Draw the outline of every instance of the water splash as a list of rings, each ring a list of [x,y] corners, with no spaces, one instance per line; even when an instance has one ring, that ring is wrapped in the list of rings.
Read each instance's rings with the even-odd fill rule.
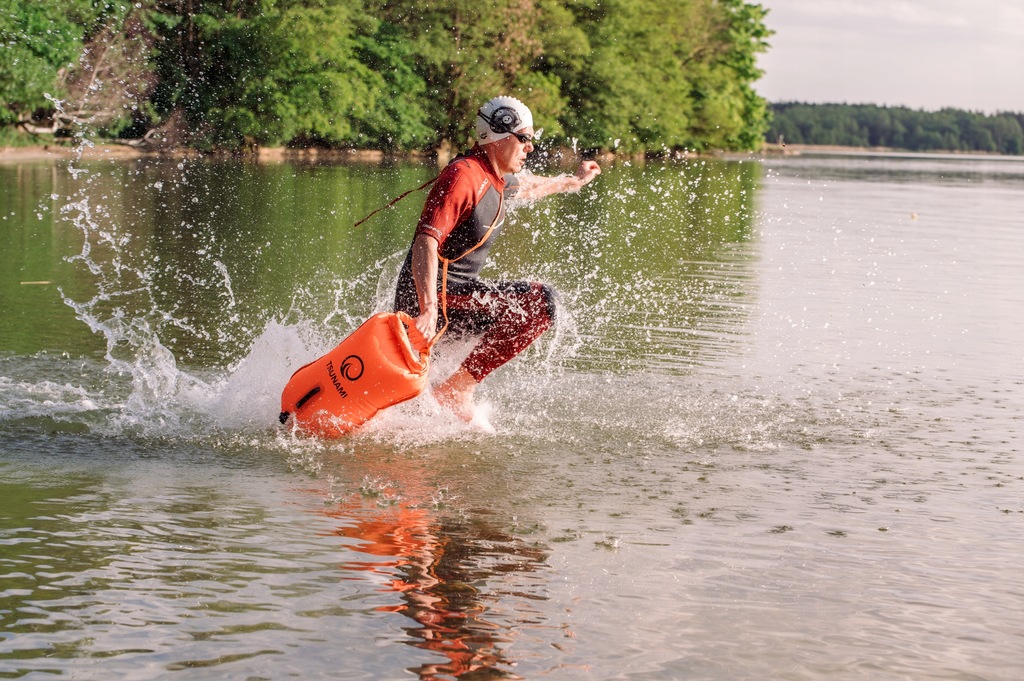
[[[731,410],[692,377],[695,368],[706,368],[717,353],[728,353],[745,313],[742,281],[750,219],[749,178],[733,176],[736,167],[711,163],[706,167],[668,163],[641,170],[625,163],[602,176],[600,189],[515,209],[487,277],[551,281],[562,297],[555,327],[521,357],[487,380],[478,397],[494,432],[460,423],[427,395],[385,411],[353,437],[337,443],[314,443],[277,428],[279,391],[296,368],[321,355],[375,311],[388,309],[405,249],[379,255],[356,275],[319,277],[287,290],[284,309],[253,304],[260,293],[241,283],[239,254],[230,252],[233,205],[219,213],[217,204],[168,215],[164,234],[134,229],[136,214],[125,209],[102,165],[74,175],[75,191],[60,214],[81,238],[81,249],[67,260],[88,279],[88,286],[60,290],[76,317],[103,341],[103,373],[110,381],[82,387],[98,408],[73,416],[96,432],[204,440],[256,441],[295,454],[300,469],[316,470],[319,453],[375,443],[386,448],[417,448],[527,435],[530,447],[583,438],[575,424],[585,417],[595,438],[611,436],[633,442],[673,442],[687,447],[726,442],[768,448],[779,433],[789,433],[785,423],[757,426],[770,410]],[[184,160],[147,172],[131,172],[125,182],[141,182],[157,206],[193,203],[209,191],[210,164]],[[469,345],[454,343],[434,357],[432,379],[436,383],[454,371]],[[731,392],[745,405],[760,398],[740,387]],[[718,420],[704,419],[703,409],[717,410]],[[271,242],[253,239],[257,252]],[[186,247],[189,259],[175,258]],[[161,239],[179,239],[161,248]],[[651,401],[659,389],[666,398]]]
[[[118,216],[96,197],[107,197],[99,187],[100,173],[75,173],[76,191],[59,212],[82,240],[79,252],[64,259],[87,276],[89,295],[59,287],[61,299],[103,343],[103,373],[111,379],[78,391],[69,386],[72,401],[82,392],[102,396],[105,408],[89,411],[84,426],[106,434],[128,433],[190,439],[261,434],[265,440],[296,435],[278,431],[279,391],[297,368],[330,349],[342,336],[363,321],[367,313],[388,308],[404,253],[395,253],[379,259],[363,275],[302,286],[291,293],[291,304],[282,315],[271,311],[245,311],[259,326],[252,332],[240,306],[233,277],[214,224],[202,221],[182,222],[180,226],[197,245],[187,265],[162,257],[154,247],[156,237],[143,238],[131,232],[131,222]],[[180,361],[190,342],[215,348],[222,355],[226,347],[239,348],[237,358],[224,366],[207,360],[199,366],[188,366]],[[188,305],[193,298],[217,301],[216,315],[206,314],[200,323]],[[192,167],[184,160],[176,165],[175,183],[188,187]],[[371,285],[376,291],[366,312],[352,305],[350,301],[364,298]],[[322,296],[325,286],[330,292],[326,307]]]

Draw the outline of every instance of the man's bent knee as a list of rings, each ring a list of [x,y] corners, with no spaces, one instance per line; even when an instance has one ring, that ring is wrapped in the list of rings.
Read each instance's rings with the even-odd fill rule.
[[[557,302],[558,295],[556,290],[548,284],[533,282],[530,287],[541,297],[544,304],[544,308],[550,322],[553,326],[556,318]]]

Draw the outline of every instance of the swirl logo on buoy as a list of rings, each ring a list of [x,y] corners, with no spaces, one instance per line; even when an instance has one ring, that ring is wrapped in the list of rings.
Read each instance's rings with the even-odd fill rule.
[[[349,381],[353,382],[359,379],[362,375],[364,371],[364,363],[358,355],[350,355],[343,360],[340,369],[342,376]]]

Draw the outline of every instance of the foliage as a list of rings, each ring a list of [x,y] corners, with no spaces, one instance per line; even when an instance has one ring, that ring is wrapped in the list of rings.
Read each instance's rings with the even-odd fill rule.
[[[546,54],[545,40],[550,37],[553,54],[573,52],[572,42],[582,36],[572,34],[567,24],[573,17],[550,2],[535,3],[531,0],[493,0],[490,4],[472,0],[437,0],[428,4],[417,0],[395,0],[378,4],[370,9],[408,37],[414,69],[425,82],[431,125],[438,137],[462,145],[468,141],[475,126],[475,114],[480,105],[498,93],[510,94],[528,101],[537,113],[537,126],[559,129],[556,116],[565,107],[565,98],[560,92],[557,74],[533,68]]]
[[[755,54],[766,50],[769,32],[763,24],[764,8],[737,0],[604,0],[580,0],[571,6],[592,47],[584,67],[571,87],[570,125],[586,147],[621,147],[629,151],[648,150],[664,147],[752,149],[759,145],[766,122],[766,107],[751,85],[761,74],[755,63]]]
[[[752,149],[760,145],[768,117],[766,104],[751,87],[761,74],[754,57],[768,47],[763,7],[740,0],[431,0],[140,0],[133,3],[111,0],[0,0],[0,34],[7,49],[0,53],[0,124],[47,118],[53,128],[71,123],[108,134],[154,135],[206,149],[238,149],[258,145],[320,145],[345,148],[420,149],[447,143],[462,146],[471,140],[477,107],[496,94],[510,94],[526,101],[535,112],[535,123],[557,141],[580,143],[583,148],[640,151],[686,148]],[[52,100],[71,96],[80,115],[62,117]]]
[[[76,60],[82,48],[84,35],[96,17],[90,2],[83,0],[55,0],[51,2],[26,2],[19,0],[0,0],[0,79],[0,123],[10,123],[28,119],[38,107],[46,106],[47,100],[45,95],[52,92],[56,97],[62,94],[55,86],[60,71]]]
[[[112,133],[126,126],[145,103],[152,82],[147,54],[150,43],[144,12],[129,4],[102,0],[53,0],[46,2],[27,2],[23,0],[0,0],[0,102],[0,123],[17,124],[31,132],[53,132],[60,128],[77,125]]]
[[[900,107],[884,107],[867,105],[781,103],[772,106],[773,119],[767,134],[768,140],[782,139],[785,143],[890,148],[917,151],[969,151],[1019,155],[1024,153],[1024,114],[1001,113],[990,115],[949,108],[931,112]]]
[[[158,113],[166,117],[180,108],[194,143],[201,147],[236,148],[252,144],[277,145],[292,141],[337,144],[354,143],[361,137],[360,124],[387,106],[383,99],[389,95],[385,77],[356,58],[360,38],[376,31],[377,23],[345,3],[316,0],[196,0],[193,9],[164,22],[161,32],[166,48],[159,64],[160,84],[154,97]],[[411,138],[425,130],[412,119],[409,128]]]

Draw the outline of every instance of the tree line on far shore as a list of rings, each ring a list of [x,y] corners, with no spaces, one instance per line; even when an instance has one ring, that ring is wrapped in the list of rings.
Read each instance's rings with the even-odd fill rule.
[[[205,150],[231,150],[282,145],[408,151],[464,144],[470,139],[477,107],[496,94],[516,95],[530,105],[547,138],[584,149],[636,152],[684,149],[755,149],[761,145],[768,122],[767,104],[752,87],[761,74],[755,56],[767,49],[766,10],[758,4],[737,0],[349,0],[0,0],[0,138],[16,129],[33,135],[70,133],[186,145]]]
[[[997,113],[991,115],[951,108],[931,112],[903,107],[888,107],[872,105],[780,103],[771,105],[772,120],[767,133],[767,141],[773,143],[848,146],[853,147],[878,147],[914,151],[980,152],[1013,155],[1024,155],[1024,113]]]

